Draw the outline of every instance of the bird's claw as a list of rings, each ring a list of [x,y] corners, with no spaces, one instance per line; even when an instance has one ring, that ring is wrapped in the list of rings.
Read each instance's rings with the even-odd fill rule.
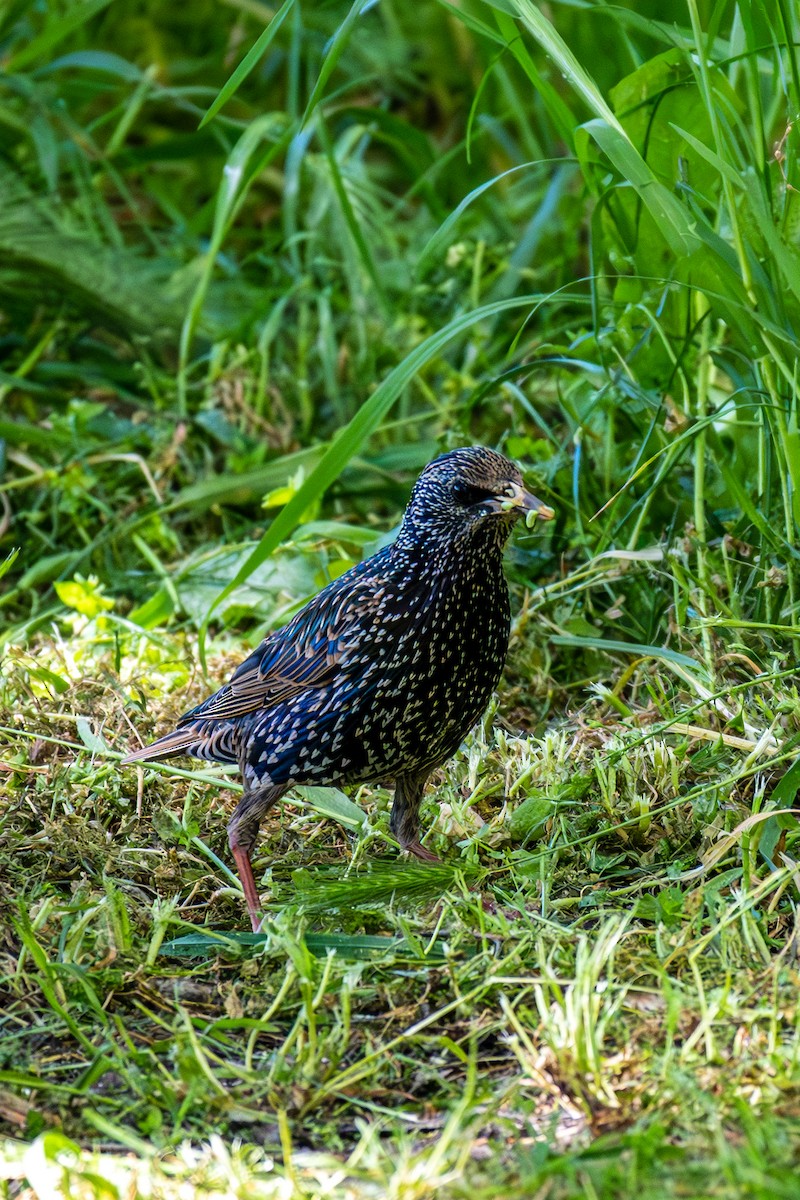
[[[404,850],[418,859],[425,862],[441,865],[442,861],[439,857],[420,843],[418,839],[404,846]]]

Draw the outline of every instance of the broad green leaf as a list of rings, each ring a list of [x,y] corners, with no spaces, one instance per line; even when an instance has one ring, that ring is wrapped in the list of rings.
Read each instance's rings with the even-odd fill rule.
[[[538,794],[526,798],[509,816],[507,826],[510,837],[515,841],[525,844],[537,840],[544,833],[547,823],[556,812],[556,804],[549,796]]]
[[[551,644],[569,646],[584,647],[611,653],[622,653],[665,660],[705,675],[705,669],[701,663],[690,657],[665,647],[626,642],[607,638],[564,635],[554,635],[549,640]]]
[[[60,57],[38,69],[38,75],[43,76],[68,68],[81,68],[103,72],[130,81],[139,81],[143,76],[140,68],[117,54],[105,51],[88,51],[75,51]]]
[[[144,604],[140,605],[130,613],[129,619],[133,625],[140,626],[144,629],[151,629],[165,623],[175,610],[174,600],[166,589],[161,588],[150,597]]]
[[[27,673],[32,677],[38,680],[54,690],[58,694],[62,694],[69,690],[70,686],[70,682],[44,666],[27,666]]]
[[[307,805],[324,816],[329,817],[350,828],[359,828],[367,823],[366,813],[337,788],[314,786],[296,786],[293,791],[300,795]]]
[[[77,716],[75,722],[77,732],[85,747],[93,753],[105,754],[109,752],[110,748],[104,739],[98,734],[94,732],[92,725],[89,719],[83,716]]]
[[[84,579],[77,577],[69,581],[56,581],[54,585],[56,591],[63,604],[75,610],[85,617],[93,618],[114,607],[114,600],[104,595],[102,585],[94,578]]]
[[[338,541],[363,547],[373,544],[380,536],[374,527],[366,526],[358,526],[333,520],[315,520],[298,527],[293,538],[294,542],[322,539],[329,541]]]
[[[798,791],[800,787],[800,757],[791,764],[770,794],[770,806],[776,808],[787,808],[796,805]]]

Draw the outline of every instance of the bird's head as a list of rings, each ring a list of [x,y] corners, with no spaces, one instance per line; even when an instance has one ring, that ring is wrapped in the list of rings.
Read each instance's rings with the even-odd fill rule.
[[[426,467],[414,487],[406,513],[406,522],[417,530],[425,527],[456,538],[479,531],[493,541],[504,543],[517,519],[524,517],[529,524],[537,516],[545,520],[554,517],[553,511],[525,489],[520,471],[509,459],[487,448],[476,446],[454,450],[440,456]]]

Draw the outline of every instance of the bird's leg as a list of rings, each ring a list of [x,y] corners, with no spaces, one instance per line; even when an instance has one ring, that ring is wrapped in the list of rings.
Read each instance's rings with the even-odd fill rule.
[[[261,920],[259,901],[250,859],[251,852],[256,840],[261,820],[267,811],[273,806],[286,790],[283,786],[269,785],[249,791],[245,784],[245,791],[227,826],[229,844],[241,881],[252,926],[254,933],[259,931]]]
[[[390,820],[390,830],[397,838],[403,849],[424,861],[438,863],[442,860],[420,844],[419,837],[419,808],[427,776],[403,776],[397,778]]]

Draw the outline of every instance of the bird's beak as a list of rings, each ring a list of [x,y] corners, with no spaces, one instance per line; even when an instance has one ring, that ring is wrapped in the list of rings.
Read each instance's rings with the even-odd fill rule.
[[[525,489],[521,484],[509,484],[506,494],[502,498],[498,497],[497,505],[499,510],[508,512],[518,510],[519,514],[525,516],[526,524],[530,527],[537,516],[543,520],[551,520],[555,515],[554,510]]]

